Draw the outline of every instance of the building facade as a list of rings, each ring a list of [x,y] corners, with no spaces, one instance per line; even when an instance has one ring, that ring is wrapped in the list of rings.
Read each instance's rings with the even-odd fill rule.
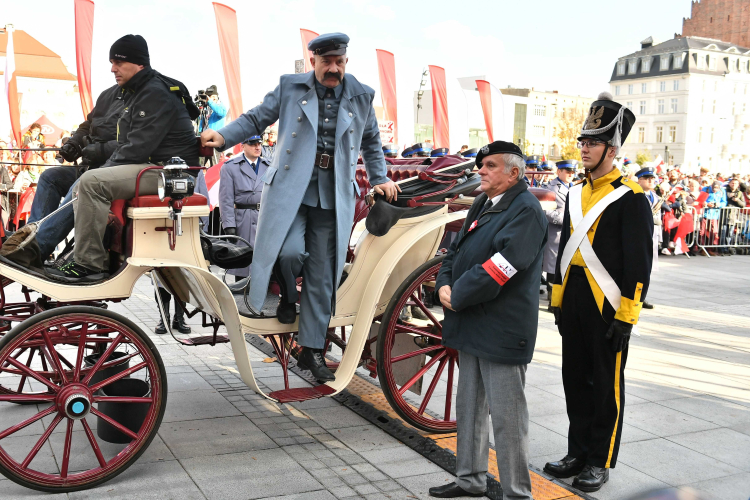
[[[722,40],[739,46],[750,47],[750,3],[746,0],[702,0],[691,2],[691,18],[683,18],[683,36],[695,36]]]
[[[652,158],[661,155],[670,163],[682,165],[688,172],[697,172],[701,165],[721,173],[750,172],[750,49],[721,41],[698,37],[680,37],[655,45],[650,37],[641,43],[641,50],[619,58],[615,65],[610,82],[611,92],[617,102],[629,107],[634,112],[637,121],[622,149],[622,155],[634,158],[640,152],[647,152]]]

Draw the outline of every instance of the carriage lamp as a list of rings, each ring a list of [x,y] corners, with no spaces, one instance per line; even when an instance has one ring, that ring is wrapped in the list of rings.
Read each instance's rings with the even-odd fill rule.
[[[164,166],[157,181],[157,192],[161,202],[168,197],[169,201],[170,211],[169,218],[175,222],[174,227],[174,232],[176,236],[182,236],[182,215],[183,199],[189,197],[194,193],[195,183],[194,177],[182,170],[187,167],[186,163],[180,157],[173,157]]]

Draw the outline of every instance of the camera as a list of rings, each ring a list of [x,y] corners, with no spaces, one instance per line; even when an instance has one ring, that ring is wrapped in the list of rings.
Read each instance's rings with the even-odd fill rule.
[[[197,103],[203,103],[207,102],[209,98],[207,94],[206,95],[205,90],[199,90],[195,96],[193,100]]]

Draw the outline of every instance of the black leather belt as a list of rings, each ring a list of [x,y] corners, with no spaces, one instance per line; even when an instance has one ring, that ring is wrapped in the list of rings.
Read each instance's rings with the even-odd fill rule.
[[[258,204],[235,204],[234,207],[235,209],[239,209],[260,210],[260,203],[256,203]]]
[[[332,168],[334,165],[334,156],[323,153],[316,153],[314,165],[324,169]]]

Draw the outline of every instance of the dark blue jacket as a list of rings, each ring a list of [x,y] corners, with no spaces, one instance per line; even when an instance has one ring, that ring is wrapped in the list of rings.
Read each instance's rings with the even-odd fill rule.
[[[464,225],[446,255],[436,282],[436,291],[445,285],[451,286],[451,304],[455,312],[446,309],[442,332],[444,345],[494,362],[506,364],[527,364],[532,360],[538,324],[539,286],[544,249],[547,241],[547,220],[539,202],[523,182],[519,182],[505,192],[500,201],[475,221],[488,199],[484,193],[477,197],[467,215]]]

